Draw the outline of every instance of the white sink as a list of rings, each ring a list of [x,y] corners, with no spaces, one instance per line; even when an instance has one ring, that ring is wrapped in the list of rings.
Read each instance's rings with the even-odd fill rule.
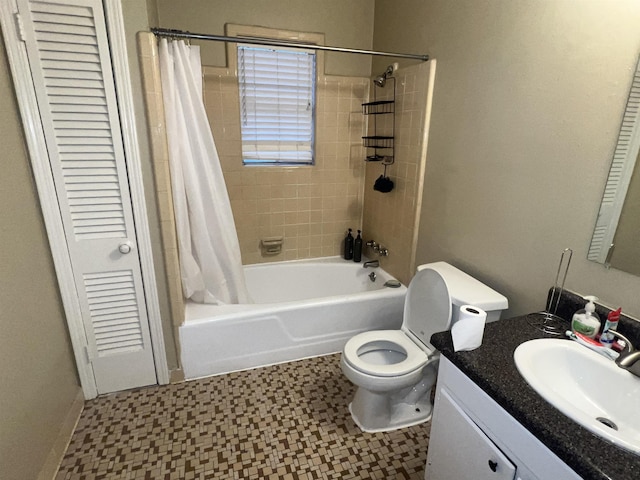
[[[517,347],[514,353],[515,363],[520,373],[533,389],[560,411],[593,433],[618,446],[640,455],[640,378],[619,367],[612,361],[572,341],[555,339],[538,339],[526,342]]]

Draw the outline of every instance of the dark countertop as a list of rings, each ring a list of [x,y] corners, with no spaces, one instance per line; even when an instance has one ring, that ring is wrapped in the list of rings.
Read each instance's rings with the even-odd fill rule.
[[[523,342],[537,338],[545,338],[543,334],[529,324],[527,315],[486,324],[482,346],[472,351],[454,352],[450,331],[433,334],[430,342],[447,358],[490,396],[512,416],[577,473],[586,479],[609,479],[613,480],[640,479],[640,457],[613,445],[588,431],[553,407],[531,388],[517,370],[513,357],[514,349]]]

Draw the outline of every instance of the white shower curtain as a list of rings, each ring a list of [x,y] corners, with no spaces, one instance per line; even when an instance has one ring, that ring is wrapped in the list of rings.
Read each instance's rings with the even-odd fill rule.
[[[160,39],[159,52],[174,207],[176,221],[183,291],[185,296],[197,302],[219,304],[249,302],[242,265],[239,244],[227,191],[219,159],[202,100],[202,79],[199,47],[189,46],[183,41],[170,41]]]

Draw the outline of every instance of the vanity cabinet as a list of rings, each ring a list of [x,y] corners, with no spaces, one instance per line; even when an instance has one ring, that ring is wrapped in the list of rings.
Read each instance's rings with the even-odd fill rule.
[[[458,479],[497,480],[511,480],[515,478],[516,467],[465,413],[445,389],[441,389],[438,394],[437,413],[433,418],[425,478],[432,480]]]
[[[529,432],[445,357],[441,357],[425,475],[425,480],[471,479],[476,480],[543,480],[552,478],[556,480],[577,480],[581,478],[533,435]]]

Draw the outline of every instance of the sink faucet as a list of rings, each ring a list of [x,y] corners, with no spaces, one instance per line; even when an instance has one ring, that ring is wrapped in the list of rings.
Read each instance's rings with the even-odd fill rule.
[[[370,268],[368,267],[374,268],[379,267],[379,261],[377,260],[371,260],[373,261],[368,261],[364,262],[363,267],[364,268]]]
[[[632,374],[640,377],[640,351],[635,349],[631,342],[625,336],[614,330],[607,331],[625,342],[625,347],[618,358],[615,361],[618,366],[632,373]]]

